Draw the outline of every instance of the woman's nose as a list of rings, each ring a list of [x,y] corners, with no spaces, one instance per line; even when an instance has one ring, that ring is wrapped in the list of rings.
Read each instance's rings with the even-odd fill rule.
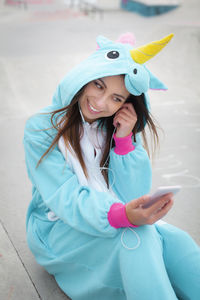
[[[105,96],[101,96],[97,97],[95,103],[96,105],[96,109],[100,110],[101,109],[105,109],[106,105],[107,107],[108,100],[106,94]]]

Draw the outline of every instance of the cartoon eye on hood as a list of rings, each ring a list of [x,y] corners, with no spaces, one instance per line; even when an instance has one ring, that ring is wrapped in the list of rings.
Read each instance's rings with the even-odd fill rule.
[[[106,55],[107,58],[110,59],[117,59],[120,55],[118,51],[112,50],[114,51],[109,51]]]
[[[133,48],[129,43],[113,42],[105,37],[99,35],[97,38],[98,49],[85,60],[70,71],[60,83],[54,96],[53,103],[60,108],[68,105],[79,90],[84,86],[91,81],[108,76],[121,75],[125,75],[125,86],[130,93],[136,96],[144,94],[146,99],[148,98],[147,93],[148,89],[167,90],[166,86],[155,76],[150,72],[144,64],[146,62],[153,57],[166,46],[173,36],[173,34],[171,34],[160,40],[150,43],[138,48]],[[147,109],[149,109],[148,100],[146,100]]]

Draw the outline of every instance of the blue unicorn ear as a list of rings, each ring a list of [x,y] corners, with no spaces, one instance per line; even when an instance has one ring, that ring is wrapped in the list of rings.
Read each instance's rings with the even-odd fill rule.
[[[150,78],[150,82],[149,87],[150,89],[161,90],[167,90],[168,88],[156,77],[150,72],[149,71]]]
[[[149,83],[149,88],[155,90],[168,90],[168,89],[156,76],[151,73],[145,65],[143,65],[143,66],[148,73],[149,75],[150,80]]]
[[[113,45],[113,42],[105,37],[100,35],[100,36],[97,37],[96,40],[97,43],[100,48],[102,48],[106,47],[110,45]]]
[[[150,78],[149,84],[149,88],[151,89],[158,90],[167,90],[168,88],[154,75],[146,68],[147,67],[143,65],[148,73]]]

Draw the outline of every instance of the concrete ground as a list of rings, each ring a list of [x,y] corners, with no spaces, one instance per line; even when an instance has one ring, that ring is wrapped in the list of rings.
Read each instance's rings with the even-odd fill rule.
[[[158,76],[169,88],[168,92],[150,91],[152,112],[160,124],[165,134],[161,134],[161,143],[159,152],[154,159],[153,170],[153,188],[159,185],[181,184],[183,188],[176,198],[174,206],[165,220],[189,232],[196,241],[200,245],[200,173],[199,169],[200,165],[199,147],[200,143],[200,84],[199,80],[200,62],[199,58],[200,48],[200,22],[199,18],[200,4],[199,0],[181,0],[182,4],[179,8],[164,15],[148,18],[143,17],[133,13],[120,10],[118,6],[118,1],[100,1],[100,5],[104,10],[103,14],[95,13],[85,15],[75,7],[69,9],[66,3],[53,0],[34,1],[26,8],[0,3],[0,71],[1,113],[0,118],[1,142],[0,155],[1,159],[0,170],[1,177],[0,218],[0,299],[5,300],[37,299],[52,300],[68,299],[57,286],[53,278],[37,265],[32,255],[27,247],[25,233],[25,223],[26,211],[31,198],[31,185],[26,174],[22,141],[25,121],[28,117],[50,103],[52,95],[59,81],[67,71],[91,53],[95,48],[95,37],[100,33],[114,40],[122,33],[128,31],[135,32],[137,46],[160,38],[174,31],[175,36],[172,42],[158,56],[147,63],[152,72]]]

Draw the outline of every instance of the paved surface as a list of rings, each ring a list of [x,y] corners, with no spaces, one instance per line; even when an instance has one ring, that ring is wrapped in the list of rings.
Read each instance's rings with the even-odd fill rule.
[[[136,46],[162,37],[171,32],[175,32],[175,37],[169,46],[154,59],[148,63],[151,70],[163,80],[169,88],[168,92],[155,91],[151,92],[152,111],[165,132],[165,136],[161,135],[161,145],[159,155],[155,156],[153,179],[153,187],[163,184],[183,184],[183,189],[176,198],[174,207],[165,220],[188,231],[200,245],[200,173],[199,169],[200,163],[199,153],[200,137],[200,91],[199,78],[200,62],[199,58],[200,48],[200,27],[199,14],[200,4],[198,0],[182,1],[181,7],[167,14],[151,18],[145,18],[133,13],[118,10],[117,1],[106,1],[101,0],[101,7],[106,9],[103,14],[97,13],[85,15],[76,8],[70,9],[66,4],[52,0],[40,0],[38,4],[33,0],[27,9],[0,3],[0,72],[1,110],[0,121],[1,125],[0,174],[1,178],[0,219],[0,299],[4,300],[39,299],[47,300],[68,299],[57,286],[53,278],[37,265],[27,247],[25,235],[25,218],[27,207],[31,197],[31,186],[26,174],[22,141],[25,120],[32,114],[50,103],[52,95],[59,81],[68,70],[88,55],[96,47],[95,38],[98,34],[102,34],[112,39],[116,39],[120,33],[131,31],[135,33],[137,42]]]

